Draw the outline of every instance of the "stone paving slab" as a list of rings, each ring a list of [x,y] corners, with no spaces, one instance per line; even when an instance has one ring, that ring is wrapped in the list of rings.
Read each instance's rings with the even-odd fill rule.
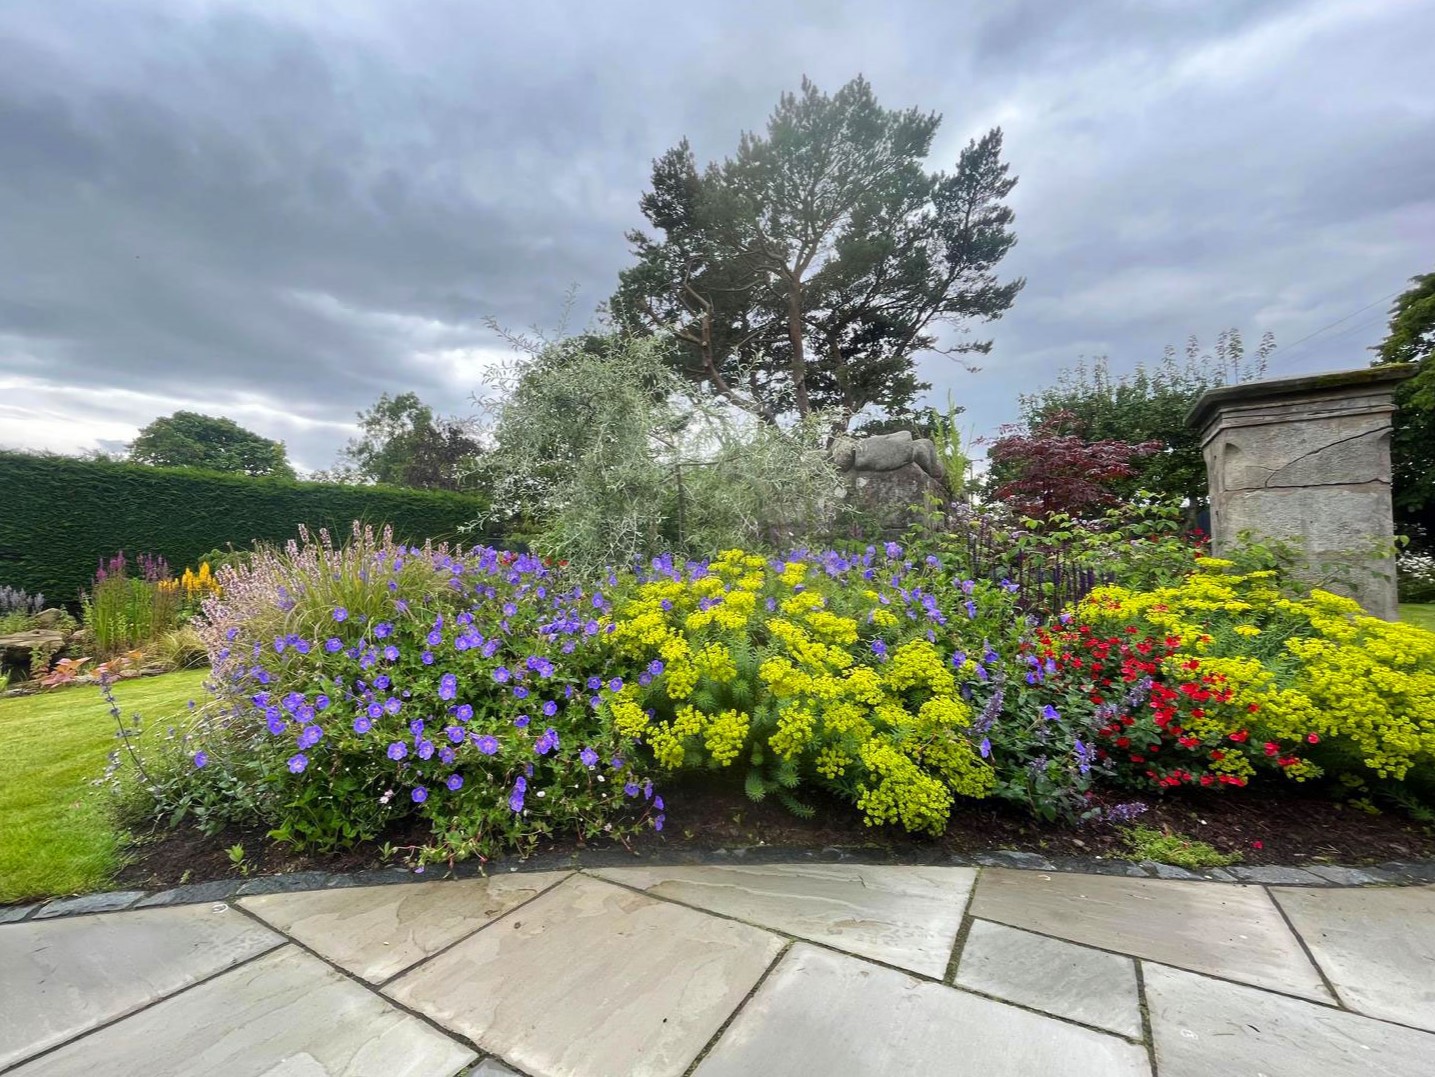
[[[1346,1005],[1362,1013],[1435,1031],[1435,886],[1389,889],[1341,889],[1307,890],[1279,888],[1271,890]],[[1431,1072],[1435,1074],[1435,1057],[1431,1059]]]
[[[1142,963],[1159,1077],[1209,1077],[1213,1074],[1270,1077],[1428,1077],[1435,1072],[1435,1035],[1381,1022],[1352,1013],[1155,964]]]
[[[606,868],[592,874],[668,898],[939,978],[945,974],[976,873],[973,868],[839,865],[753,866]]]
[[[373,983],[381,983],[563,880],[568,873],[525,873],[461,881],[438,881],[400,886],[331,889],[241,898],[243,907],[341,967]]]
[[[1147,1050],[1129,1042],[799,942],[786,955],[695,1071],[695,1077],[752,1077],[763,1073],[791,1077],[884,1077],[906,1074],[962,1074],[1022,1077],[1150,1077]]]
[[[970,911],[974,916],[1072,941],[1326,1002],[1334,1001],[1268,894],[1261,887],[1184,881],[1052,874],[986,869],[980,877]]]
[[[476,1057],[473,1051],[392,1005],[295,946],[286,946],[21,1066],[12,1077],[171,1077],[438,1077],[458,1074]]]
[[[94,1028],[281,944],[284,940],[240,912],[229,907],[191,906],[177,909],[149,909],[54,920],[33,920],[0,928],[0,1068]]]
[[[781,938],[756,928],[714,917],[583,875],[575,875],[385,987],[385,993],[529,1072],[547,1077],[679,1077],[750,991],[785,944]]]
[[[519,1077],[518,1073],[492,1057],[485,1059],[468,1072],[468,1077]]]
[[[1135,964],[1132,959],[980,920],[973,922],[961,955],[955,979],[956,985],[1139,1040],[1143,1034]]]

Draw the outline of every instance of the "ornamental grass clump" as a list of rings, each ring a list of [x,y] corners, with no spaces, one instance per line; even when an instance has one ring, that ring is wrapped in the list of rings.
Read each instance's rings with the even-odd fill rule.
[[[598,644],[599,624],[610,608],[606,595],[574,583],[537,558],[484,548],[461,554],[444,546],[404,547],[385,532],[356,527],[349,543],[337,547],[326,534],[305,535],[282,550],[259,550],[246,564],[220,569],[221,594],[207,599],[200,629],[210,649],[217,697],[184,742],[189,765],[172,780],[155,780],[157,806],[172,818],[192,813],[214,828],[233,821],[262,822],[278,840],[323,850],[371,839],[405,818],[425,821],[430,834],[414,852],[422,860],[485,856],[504,848],[529,848],[543,835],[622,835],[639,826],[662,827],[664,805],[646,772],[641,751],[602,718],[599,694],[608,655]]]

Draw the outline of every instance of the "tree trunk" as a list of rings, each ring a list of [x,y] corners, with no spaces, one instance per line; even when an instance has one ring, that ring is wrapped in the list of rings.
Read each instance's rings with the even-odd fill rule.
[[[793,278],[790,283],[788,298],[788,332],[792,352],[791,361],[796,407],[800,416],[806,417],[811,411],[805,381],[805,356],[803,335],[802,287],[799,279]]]

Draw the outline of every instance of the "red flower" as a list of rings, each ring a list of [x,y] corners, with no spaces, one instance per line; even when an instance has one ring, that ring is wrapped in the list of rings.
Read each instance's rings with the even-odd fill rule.
[[[1251,848],[1258,850],[1263,849],[1263,841],[1257,840],[1250,843]]]
[[[1320,742],[1320,737],[1315,733],[1313,732],[1308,734],[1306,738],[1307,742],[1311,744],[1316,744]]]
[[[1238,743],[1243,743],[1249,739],[1249,732],[1244,730],[1240,730],[1229,735],[1229,739]]]
[[[1266,742],[1264,746],[1264,751],[1267,756],[1274,756],[1278,754],[1279,750],[1279,745],[1274,742]]]

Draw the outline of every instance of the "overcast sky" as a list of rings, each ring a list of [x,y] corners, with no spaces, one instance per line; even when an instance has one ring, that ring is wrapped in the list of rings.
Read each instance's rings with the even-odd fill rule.
[[[300,468],[326,467],[350,432],[354,413],[384,392],[415,391],[441,411],[461,414],[504,346],[483,327],[487,315],[514,327],[555,325],[569,285],[579,286],[578,327],[614,286],[652,159],[686,134],[702,160],[726,155],[806,73],[830,91],[860,71],[888,107],[922,106],[944,115],[930,166],[948,168],[967,139],[1000,123],[1014,173],[1017,245],[1003,269],[1029,278],[1012,311],[988,329],[996,345],[975,376],[934,357],[921,362],[940,403],[950,389],[980,432],[1015,417],[1016,397],[1082,355],[1108,354],[1118,370],[1159,356],[1163,344],[1237,325],[1252,343],[1267,329],[1281,342],[1272,375],[1364,365],[1382,333],[1390,298],[1413,274],[1435,270],[1435,5],[1428,0],[1051,0],[656,3],[319,0],[5,0],[0,5],[0,444],[67,451],[120,445],[154,416],[185,408],[223,415],[286,443]]]

